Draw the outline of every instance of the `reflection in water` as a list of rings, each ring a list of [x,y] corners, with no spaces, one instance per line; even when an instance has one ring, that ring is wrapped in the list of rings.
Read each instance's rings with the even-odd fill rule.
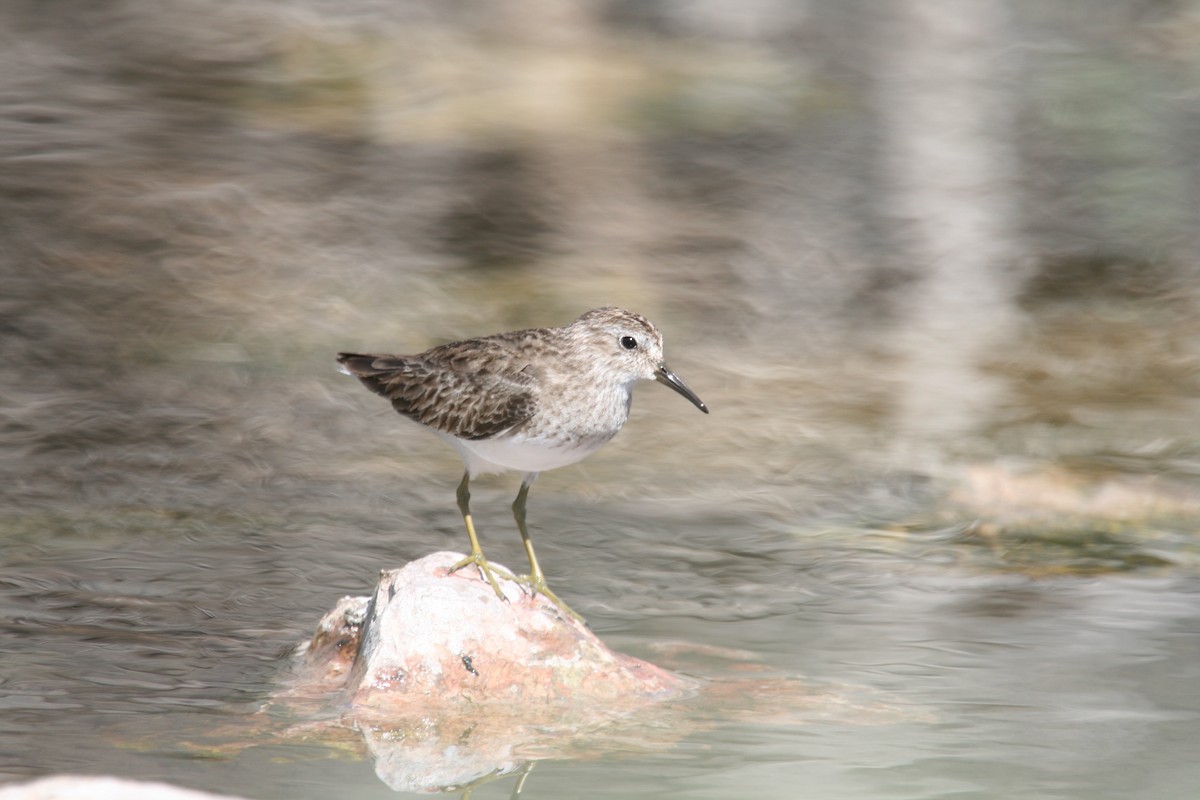
[[[877,94],[887,142],[885,147],[892,186],[886,198],[901,247],[902,263],[920,265],[911,291],[900,300],[904,319],[895,378],[900,388],[895,425],[910,441],[967,436],[992,415],[1004,392],[1001,380],[982,371],[991,352],[1013,337],[1018,319],[1013,303],[1018,260],[1023,255],[1015,215],[1014,77],[1006,68],[1005,55],[1011,52],[1014,34],[1003,2],[963,3],[900,2],[879,35],[891,46],[881,48]]]
[[[1106,3],[902,4],[883,15],[861,3],[594,3],[494,4],[125,2],[3,5],[9,47],[0,52],[0,475],[1,775],[5,779],[51,772],[117,772],[255,796],[380,790],[358,743],[334,737],[280,742],[252,712],[272,693],[282,657],[339,594],[363,593],[379,572],[458,541],[459,525],[446,489],[459,467],[432,437],[409,435],[330,369],[333,351],[371,346],[412,352],[465,335],[569,321],[591,306],[626,304],[662,322],[675,366],[716,410],[700,435],[672,397],[641,393],[625,431],[586,464],[547,476],[534,510],[540,557],[560,592],[616,648],[650,656],[665,641],[731,647],[814,685],[856,685],[901,698],[930,717],[865,727],[843,717],[776,726],[737,719],[691,730],[669,750],[543,760],[525,792],[704,797],[824,795],[841,797],[1186,796],[1198,783],[1196,483],[1200,337],[1195,256],[1194,20],[1187,4]],[[522,557],[500,484],[471,486],[484,547],[500,561]]]
[[[521,762],[513,758],[510,743],[506,755],[494,752],[483,753],[473,746],[474,728],[464,729],[458,738],[460,744],[447,749],[440,735],[423,742],[421,737],[414,737],[412,729],[380,728],[363,726],[360,730],[374,764],[375,772],[383,783],[396,792],[469,791],[494,779],[520,772],[521,784],[533,762]],[[495,743],[507,740],[507,735],[504,740],[492,737],[488,740]]]

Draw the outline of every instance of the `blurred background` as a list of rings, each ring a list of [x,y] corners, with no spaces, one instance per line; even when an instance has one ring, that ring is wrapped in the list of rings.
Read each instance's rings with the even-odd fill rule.
[[[369,591],[378,569],[465,543],[452,494],[462,468],[454,452],[333,369],[336,350],[413,353],[442,342],[516,328],[565,324],[592,306],[619,305],[644,313],[664,331],[669,364],[713,409],[708,418],[659,386],[641,387],[626,431],[586,463],[542,476],[530,497],[530,524],[551,583],[610,642],[641,655],[662,637],[741,649],[774,669],[901,693],[913,705],[948,703],[920,732],[838,729],[816,743],[811,732],[713,734],[701,759],[621,773],[610,789],[682,796],[788,796],[796,781],[840,797],[1193,796],[1200,774],[1185,750],[1199,732],[1200,583],[1197,579],[1200,349],[1200,4],[1189,0],[528,0],[524,2],[327,0],[7,0],[0,7],[0,495],[0,638],[5,654],[4,778],[80,769],[158,778],[248,794],[325,792],[329,770],[278,769],[312,755],[249,755],[218,777],[155,735],[239,720],[268,692],[285,651],[341,593]],[[522,552],[508,512],[517,478],[480,480],[474,508],[490,558],[519,566]],[[561,793],[601,766],[560,763],[536,772],[525,792]],[[336,778],[368,797],[385,790],[352,758]],[[1030,737],[1048,750],[1040,760],[1023,751]],[[967,709],[992,708],[983,731]]]

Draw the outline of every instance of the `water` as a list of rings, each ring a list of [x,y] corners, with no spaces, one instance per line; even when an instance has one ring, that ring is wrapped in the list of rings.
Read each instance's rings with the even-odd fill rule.
[[[727,680],[752,674],[795,677],[818,698],[802,711],[757,719],[736,714],[696,728],[660,752],[652,740],[621,753],[539,763],[525,782],[524,797],[560,796],[588,786],[587,796],[793,797],[796,791],[852,797],[1184,797],[1200,776],[1188,756],[1200,723],[1200,698],[1196,692],[1200,582],[1192,571],[1165,568],[1097,576],[988,573],[971,565],[970,545],[946,540],[946,532],[909,536],[853,529],[783,532],[749,528],[754,519],[712,529],[688,523],[676,537],[620,536],[600,507],[585,507],[577,514],[546,518],[544,525],[568,530],[539,539],[557,582],[602,636],[618,649]],[[341,593],[366,593],[375,567],[400,561],[383,553],[418,543],[370,540],[349,523],[299,515],[286,518],[153,518],[129,513],[105,519],[45,519],[35,533],[7,549],[2,577],[5,630],[3,767],[13,777],[44,772],[111,773],[258,796],[386,795],[386,791],[346,731],[296,742],[254,715],[276,687],[291,648]],[[476,796],[507,796],[515,777],[481,787]],[[733,659],[690,652],[706,646],[742,651]]]
[[[523,8],[354,3],[133,3],[128,13],[81,3],[72,16],[17,2],[0,11],[0,28],[11,35],[0,74],[0,314],[0,781],[74,772],[159,780],[250,797],[395,797],[357,729],[271,703],[291,675],[292,652],[340,596],[370,593],[379,570],[466,544],[453,496],[462,466],[451,451],[333,369],[336,350],[417,350],[462,336],[569,321],[587,308],[616,302],[647,314],[665,331],[668,362],[713,409],[710,417],[654,384],[638,388],[629,427],[587,462],[541,476],[529,497],[529,522],[551,584],[613,648],[713,681],[712,696],[639,728],[589,732],[565,751],[513,740],[514,762],[531,761],[522,797],[1193,798],[1200,786],[1194,743],[1200,738],[1200,436],[1200,300],[1196,280],[1190,21],[1181,11],[1116,1],[1085,13],[1070,3],[952,4],[916,39],[912,2],[883,15],[858,3],[546,4],[534,21]],[[472,505],[488,557],[519,568],[524,556],[509,512],[517,477],[474,481]],[[520,778],[514,771],[475,789],[474,798],[507,797]],[[930,36],[950,61],[908,58]]]

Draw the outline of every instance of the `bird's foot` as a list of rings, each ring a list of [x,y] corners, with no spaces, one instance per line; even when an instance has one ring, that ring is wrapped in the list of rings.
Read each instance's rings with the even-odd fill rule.
[[[482,553],[477,551],[470,554],[449,568],[447,573],[451,574],[465,567],[473,565],[478,568],[482,577],[487,580],[500,600],[508,603],[508,599],[501,589],[495,575],[499,574],[506,579],[520,582],[519,578],[508,572],[494,568],[484,557]]]
[[[586,619],[572,609],[552,591],[549,588],[543,576],[523,575],[525,576],[514,576],[513,580],[527,587],[531,597],[541,594],[559,609],[584,626],[588,625]]]

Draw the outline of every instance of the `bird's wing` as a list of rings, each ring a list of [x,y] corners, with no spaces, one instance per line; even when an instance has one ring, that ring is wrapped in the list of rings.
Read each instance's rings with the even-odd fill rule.
[[[436,430],[464,439],[475,440],[492,438],[529,420],[536,409],[530,372],[512,368],[511,360],[503,358],[489,362],[476,343],[473,349],[466,351],[456,343],[416,356],[371,355],[344,353],[338,355],[339,364],[374,392],[389,399],[399,413]]]

